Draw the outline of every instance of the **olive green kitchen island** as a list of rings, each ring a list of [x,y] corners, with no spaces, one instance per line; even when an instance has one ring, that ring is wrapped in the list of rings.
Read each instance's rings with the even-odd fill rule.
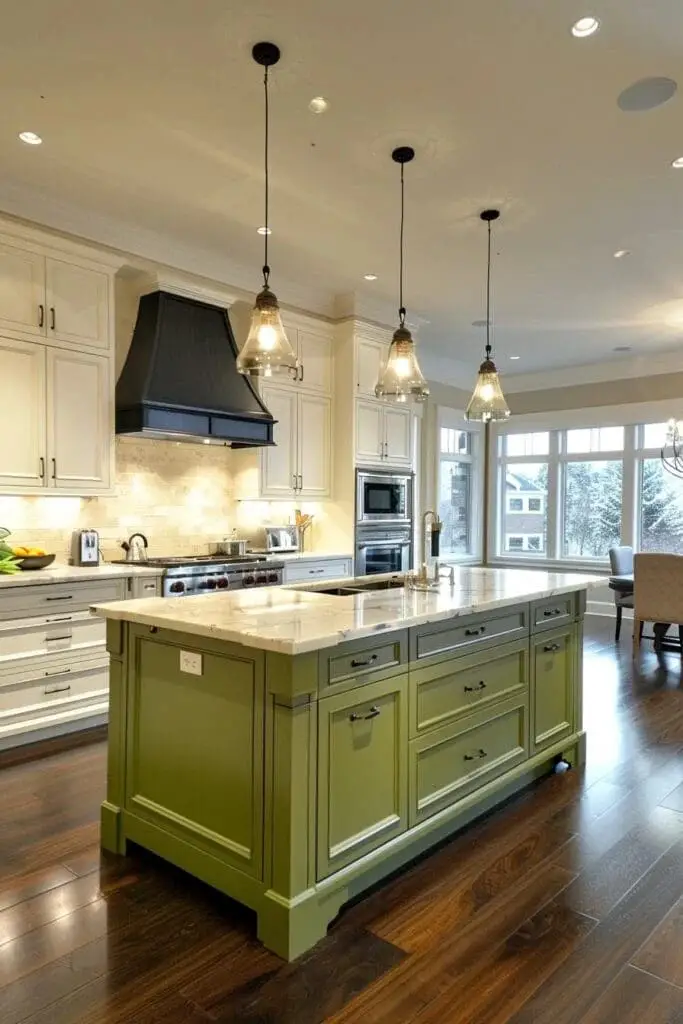
[[[289,960],[316,944],[346,901],[544,773],[562,757],[575,765],[584,759],[581,698],[583,621],[587,589],[602,581],[597,577],[526,570],[460,569],[453,586],[444,581],[436,594],[401,589],[339,597],[283,587],[202,597],[132,601],[97,606],[96,613],[105,616],[111,662],[108,791],[102,810],[102,847],[124,855],[128,841],[139,844],[256,910],[262,943]]]

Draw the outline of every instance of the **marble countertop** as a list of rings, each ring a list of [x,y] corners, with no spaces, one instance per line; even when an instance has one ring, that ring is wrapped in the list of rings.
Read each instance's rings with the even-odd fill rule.
[[[110,578],[125,578],[133,576],[157,576],[161,574],[158,568],[137,566],[133,564],[115,565],[104,563],[97,566],[85,567],[71,566],[66,564],[54,563],[49,567],[39,570],[26,570],[14,575],[8,575],[0,574],[0,588],[10,588],[25,585],[47,584],[64,582],[69,583],[91,580]]]
[[[480,568],[456,568],[455,586],[443,579],[438,591],[420,592],[401,589],[346,596],[335,596],[309,592],[293,587],[275,587],[187,598],[157,598],[100,604],[91,609],[98,615],[238,643],[250,647],[292,655],[332,647],[349,640],[549,597],[605,584],[604,576],[531,570]]]

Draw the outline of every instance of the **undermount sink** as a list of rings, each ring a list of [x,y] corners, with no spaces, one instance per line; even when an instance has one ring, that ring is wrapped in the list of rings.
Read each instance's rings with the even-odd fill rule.
[[[401,578],[392,578],[390,579],[383,579],[361,583],[354,583],[350,584],[350,589],[357,591],[369,591],[382,590],[401,589],[405,588],[405,580]]]
[[[322,587],[318,585],[313,585],[309,587],[298,587],[297,589],[313,593],[335,596],[351,596],[367,592],[401,589],[405,588],[405,580],[401,577],[388,578],[358,582],[350,580],[348,584],[335,585],[328,587]]]

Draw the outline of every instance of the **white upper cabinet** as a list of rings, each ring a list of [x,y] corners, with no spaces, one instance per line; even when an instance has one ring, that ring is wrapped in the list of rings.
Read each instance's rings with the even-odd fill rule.
[[[263,400],[276,422],[274,429],[275,447],[264,447],[260,452],[261,468],[260,492],[261,496],[275,498],[292,496],[297,489],[298,477],[297,394],[289,388],[263,384],[261,391]]]
[[[43,346],[17,340],[0,338],[0,379],[2,383],[2,398],[0,402],[0,485],[4,488],[43,488],[46,480],[45,354]]]
[[[64,347],[109,351],[112,339],[110,323],[110,273],[68,254],[61,257],[41,253],[37,247],[24,249],[12,242],[0,242],[0,332],[33,336]]]
[[[328,397],[302,394],[298,397],[298,416],[299,420],[298,439],[299,446],[298,453],[298,491],[302,496],[313,497],[324,497],[330,494],[331,471],[331,401]]]
[[[106,273],[48,257],[46,264],[47,331],[49,339],[106,350],[109,346],[109,330],[108,299],[109,279]]]
[[[413,426],[411,409],[388,405],[383,402],[358,399],[356,403],[356,433],[355,460],[357,465],[412,469],[413,463]]]
[[[113,426],[110,401],[110,359],[103,357],[48,348],[47,353],[47,411],[48,417],[47,450],[49,485],[58,489],[86,493],[106,489],[110,484],[110,448],[113,436]]]
[[[400,408],[388,406],[384,410],[385,438],[385,460],[388,464],[407,467],[411,466],[413,458],[412,441],[413,422],[410,408]]]
[[[32,333],[44,333],[46,320],[46,308],[44,282],[44,258],[37,253],[20,249],[0,242],[0,330],[25,331]]]
[[[388,351],[388,346],[376,340],[358,338],[356,342],[356,388],[357,394],[362,395],[374,396],[377,382]]]
[[[315,391],[325,394],[330,394],[332,385],[332,339],[306,330],[298,330],[298,357],[300,362],[299,383],[308,390]]]

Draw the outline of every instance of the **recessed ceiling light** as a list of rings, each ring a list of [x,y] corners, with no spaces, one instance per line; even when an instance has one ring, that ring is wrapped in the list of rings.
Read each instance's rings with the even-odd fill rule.
[[[683,169],[683,157],[679,157],[672,161],[672,167],[676,169]]]
[[[574,23],[571,30],[573,36],[577,38],[585,38],[595,33],[600,28],[600,23],[598,19],[592,16],[584,16]]]
[[[521,357],[518,355],[511,355],[509,356],[510,360],[519,360]]]
[[[613,351],[618,352],[627,352],[631,351],[631,346],[625,345],[614,346]]]
[[[322,114],[328,109],[329,103],[321,96],[316,96],[308,104],[310,110],[315,114]]]
[[[630,250],[621,249],[614,252],[614,258],[619,259],[623,258],[630,255]]]
[[[38,145],[42,144],[43,140],[37,133],[30,131],[23,131],[19,133],[19,139],[23,142],[29,145]]]
[[[364,275],[364,279],[367,281],[375,281],[378,279],[378,275],[370,273]]]
[[[261,235],[268,235],[272,234],[272,229],[266,226],[262,226],[257,229],[257,233]]]

